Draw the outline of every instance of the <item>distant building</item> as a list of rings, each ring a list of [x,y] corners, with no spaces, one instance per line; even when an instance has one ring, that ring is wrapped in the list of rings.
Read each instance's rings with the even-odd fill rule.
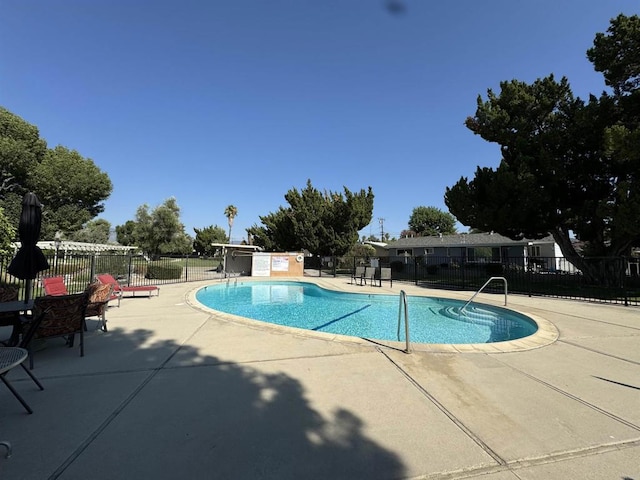
[[[364,241],[363,244],[372,246],[375,250],[375,252],[374,256],[379,257],[388,257],[387,244],[386,242],[368,241]]]
[[[484,263],[510,263],[538,270],[561,271],[574,271],[575,269],[563,256],[561,251],[551,235],[537,240],[526,239],[514,240],[495,233],[467,233],[463,234],[403,238],[387,244],[387,252],[390,262],[397,261],[408,262],[410,257],[423,257],[425,264]]]

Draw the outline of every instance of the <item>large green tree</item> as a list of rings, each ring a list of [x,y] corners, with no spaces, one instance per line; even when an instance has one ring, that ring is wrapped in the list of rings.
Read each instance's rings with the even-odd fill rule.
[[[264,216],[260,216],[261,226],[254,225],[246,230],[253,239],[253,243],[267,251],[294,251],[302,249],[301,244],[295,236],[294,226],[290,214],[290,209],[281,206],[277,211],[268,214]]]
[[[254,238],[254,243],[271,251],[289,251],[305,249],[314,254],[325,255],[344,255],[359,239],[359,231],[370,223],[372,218],[374,197],[371,187],[355,194],[345,187],[342,193],[327,191],[322,192],[313,187],[309,179],[305,188],[301,190],[294,188],[284,195],[289,207],[280,207],[278,211],[259,218],[264,226],[253,226],[248,231]]]
[[[11,246],[16,234],[16,229],[9,221],[5,215],[3,210],[0,206],[0,259],[5,256],[13,254],[15,252]]]
[[[137,242],[135,237],[136,221],[132,220],[127,220],[124,225],[119,225],[115,227],[116,237],[116,241],[120,244],[126,246],[135,246]]]
[[[108,198],[112,190],[112,185],[108,175],[100,170],[91,159],[82,157],[78,152],[61,146],[49,150],[45,141],[39,137],[38,128],[0,106],[0,207],[4,208],[5,214],[11,223],[17,226],[20,214],[22,197],[30,190],[35,193],[44,206],[41,237],[52,239],[55,232],[61,231],[70,236],[82,229],[82,226],[104,210],[103,201]]]
[[[82,229],[73,233],[70,238],[74,241],[90,243],[107,244],[109,240],[111,225],[106,219],[96,219],[88,222],[84,225]]]
[[[228,238],[224,229],[216,225],[212,225],[201,229],[194,228],[196,235],[193,244],[193,248],[198,254],[212,256],[214,255],[217,247],[212,246],[213,243],[228,243]]]
[[[110,195],[113,187],[108,175],[100,170],[91,159],[83,158],[77,151],[68,149],[62,146],[58,146],[53,149],[48,150],[43,160],[34,169],[29,176],[32,189],[46,207],[43,211],[43,223],[42,234],[44,238],[50,237],[58,230],[68,235],[81,229],[83,225],[105,210],[103,202]]]
[[[163,254],[191,254],[193,247],[193,239],[185,233],[184,226],[180,220],[180,209],[175,198],[171,197],[162,204],[151,210],[146,203],[138,207],[135,220],[132,226],[128,221],[124,226],[116,227],[117,236],[127,231],[127,224],[133,228],[128,239],[135,241],[135,245],[154,259]]]
[[[631,247],[640,243],[640,165],[638,154],[638,127],[640,120],[640,93],[637,88],[640,71],[640,20],[638,16],[626,17],[622,15],[612,20],[607,35],[599,34],[588,55],[613,89],[613,94],[603,93],[598,97],[591,95],[587,102],[574,97],[566,77],[558,81],[551,75],[529,84],[515,80],[502,83],[499,95],[489,89],[486,101],[479,97],[475,115],[466,119],[466,126],[484,139],[500,145],[502,158],[498,168],[478,167],[473,180],[463,177],[453,186],[446,189],[445,202],[453,214],[464,224],[485,231],[495,231],[514,239],[543,237],[551,233],[567,259],[593,279],[608,281],[620,273],[614,271],[603,275],[591,257],[614,257],[630,254]],[[576,252],[570,237],[572,233],[587,245],[583,252]]]
[[[24,194],[29,191],[29,174],[43,159],[47,151],[46,142],[40,138],[38,128],[0,106],[0,205],[10,225],[17,227],[21,210],[21,204]]]
[[[42,161],[47,150],[46,142],[40,138],[38,128],[0,106],[0,198],[3,198],[6,193],[13,192],[21,197],[27,192],[29,172]]]
[[[456,230],[455,226],[456,220],[454,216],[449,213],[435,207],[420,206],[414,208],[408,222],[409,228],[419,236],[432,236],[441,234],[444,235],[455,234]]]

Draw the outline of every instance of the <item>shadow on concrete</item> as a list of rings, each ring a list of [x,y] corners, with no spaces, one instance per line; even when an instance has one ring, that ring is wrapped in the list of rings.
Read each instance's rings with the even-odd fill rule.
[[[404,476],[405,470],[398,456],[367,438],[363,422],[350,411],[343,409],[322,413],[311,405],[301,381],[277,369],[283,366],[279,362],[232,363],[171,340],[153,341],[154,331],[141,329],[131,332],[115,329],[106,334],[88,334],[86,357],[78,358],[64,347],[47,348],[46,359],[38,358],[36,372],[47,388],[39,394],[30,390],[25,379],[13,382],[34,406],[35,415],[25,416],[8,392],[0,391],[0,436],[14,443],[14,455],[10,460],[0,459],[0,475],[4,478],[173,478],[262,478],[285,479],[398,478]],[[65,414],[65,422],[53,421],[56,415]],[[96,368],[89,372],[88,363]]]

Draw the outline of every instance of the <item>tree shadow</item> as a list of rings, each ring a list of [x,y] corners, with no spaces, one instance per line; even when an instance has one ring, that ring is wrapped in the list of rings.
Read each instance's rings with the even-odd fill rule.
[[[67,432],[49,428],[47,416],[56,410],[55,402],[64,397],[70,411],[82,402],[94,402],[92,398],[51,394],[49,401],[42,395],[36,412],[45,418],[45,425],[31,425],[32,432],[24,432],[24,416],[16,409],[0,411],[0,422],[3,427],[2,437],[15,438],[12,461],[0,460],[0,475],[20,474],[16,478],[77,478],[90,471],[94,479],[122,477],[123,472],[133,478],[264,478],[285,479],[398,478],[404,476],[405,470],[399,457],[366,436],[364,423],[356,414],[340,406],[327,413],[313,405],[300,380],[280,370],[284,364],[273,362],[234,363],[202,352],[190,345],[180,345],[173,340],[151,341],[156,333],[145,329],[126,332],[118,328],[103,334],[90,332],[87,336],[87,356],[92,356],[97,371],[90,373],[73,369],[82,367],[83,360],[55,347],[41,353],[47,358],[36,359],[36,370],[48,391],[65,388],[65,383],[76,384],[90,392],[102,377],[130,379],[132,375],[142,375],[132,392],[120,403],[101,404],[99,414],[103,419],[99,426],[83,430],[81,415],[66,419],[65,428],[83,431],[60,458],[37,458],[24,454],[16,446],[34,436],[40,437],[38,442],[50,445],[66,441]],[[26,382],[17,379],[21,389],[26,389]],[[11,401],[1,397],[3,405]],[[126,357],[113,352],[127,352]],[[29,391],[29,398],[37,397]]]

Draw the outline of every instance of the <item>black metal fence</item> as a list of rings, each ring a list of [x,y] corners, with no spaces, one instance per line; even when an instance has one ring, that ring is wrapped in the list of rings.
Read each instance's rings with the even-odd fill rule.
[[[640,306],[640,264],[637,258],[606,258],[590,259],[597,275],[588,277],[560,257],[539,257],[534,259],[514,258],[504,258],[497,263],[488,259],[477,259],[473,261],[463,258],[441,257],[406,257],[398,258],[378,257],[373,259],[361,257],[313,257],[305,260],[305,272],[309,275],[334,276],[351,276],[357,265],[371,265],[381,267],[391,267],[394,281],[404,281],[432,288],[478,291],[490,277],[498,276],[507,278],[509,292],[534,296],[544,296]],[[503,293],[504,287],[500,281],[488,285],[483,291],[491,293]]]
[[[509,292],[534,296],[544,296],[640,306],[640,263],[635,258],[593,259],[594,263],[604,272],[608,272],[607,281],[603,282],[581,273],[561,258],[547,257],[526,260],[522,258],[503,259],[499,262],[428,256],[428,257],[377,258],[353,257],[305,257],[305,275],[318,276],[351,276],[356,266],[371,265],[392,268],[393,281],[405,281],[431,288],[477,291],[491,276],[501,276],[507,278]],[[43,277],[63,275],[68,289],[71,293],[80,292],[100,273],[110,273],[124,285],[156,285],[224,278],[221,258],[186,256],[166,256],[153,260],[137,255],[107,254],[59,254],[45,252],[51,267],[40,273],[33,285],[33,297],[44,294],[39,280]],[[11,258],[0,258],[0,283],[13,283],[22,286],[22,282],[6,273]],[[487,286],[484,291],[498,293],[503,292],[503,286],[497,282]],[[609,272],[618,272],[613,278]]]
[[[33,283],[34,290],[32,296],[43,295],[40,278],[60,275],[65,277],[65,283],[70,293],[76,293],[84,290],[89,283],[94,280],[97,274],[106,273],[112,274],[123,285],[133,286],[144,285],[156,285],[213,279],[219,278],[224,275],[221,271],[222,259],[208,257],[168,256],[153,260],[137,255],[107,254],[59,254],[44,252],[51,266],[48,270],[42,271]],[[0,258],[0,283],[19,284],[22,288],[23,282],[9,275],[7,271],[11,258]]]

